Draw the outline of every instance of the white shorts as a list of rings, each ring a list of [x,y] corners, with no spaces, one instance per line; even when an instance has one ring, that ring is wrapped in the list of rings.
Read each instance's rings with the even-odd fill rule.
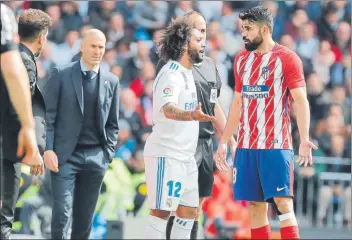
[[[179,204],[180,205],[197,208],[199,203],[198,180],[198,170],[196,162],[193,157],[188,163],[178,161],[175,159],[163,157],[144,157],[147,188],[148,201],[150,209],[155,209],[167,211],[176,211]]]

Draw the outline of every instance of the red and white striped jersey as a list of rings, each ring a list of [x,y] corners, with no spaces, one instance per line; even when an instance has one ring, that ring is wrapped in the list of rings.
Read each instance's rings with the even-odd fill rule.
[[[255,149],[292,149],[291,125],[290,120],[290,104],[292,97],[290,93],[292,89],[305,86],[302,63],[299,57],[291,50],[277,43],[274,48],[269,52],[263,55],[257,55],[256,53],[244,50],[237,54],[234,63],[234,72],[236,81],[235,88],[236,92],[241,93],[242,101],[241,117],[238,132],[238,148]]]

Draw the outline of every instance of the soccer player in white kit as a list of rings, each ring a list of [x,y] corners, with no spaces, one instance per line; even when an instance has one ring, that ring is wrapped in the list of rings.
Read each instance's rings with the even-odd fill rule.
[[[171,239],[189,239],[191,230],[196,216],[199,199],[198,192],[198,169],[194,157],[198,139],[199,121],[214,121],[215,117],[204,114],[201,110],[201,106],[197,102],[197,94],[191,68],[194,63],[201,62],[204,55],[204,40],[200,31],[194,27],[194,23],[182,16],[171,22],[164,32],[160,40],[160,56],[169,62],[158,73],[153,85],[153,130],[146,142],[144,150],[144,159],[147,185],[148,201],[151,210],[146,228],[145,238],[158,239],[165,239],[165,232],[167,221],[171,211],[176,211],[176,215],[171,233]]]

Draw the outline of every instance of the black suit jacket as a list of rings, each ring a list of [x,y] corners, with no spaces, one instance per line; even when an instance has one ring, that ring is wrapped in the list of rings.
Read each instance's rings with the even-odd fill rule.
[[[35,124],[35,129],[38,146],[40,153],[43,155],[45,149],[46,141],[46,112],[44,99],[40,89],[37,84],[37,68],[34,56],[32,52],[28,48],[21,43],[19,49],[21,57],[28,74],[30,83],[30,90],[32,98],[32,107]],[[9,130],[4,132],[4,137],[3,146],[6,151],[4,151],[4,158],[13,161],[18,162],[19,160],[16,155],[17,147],[18,135],[21,125],[16,112],[12,104],[8,108],[8,114],[5,120],[5,129]]]
[[[99,94],[97,106],[84,106],[83,96],[82,77],[80,61],[75,61],[64,67],[54,69],[50,77],[45,97],[47,108],[47,150],[52,150],[57,154],[60,165],[66,162],[73,152],[76,146],[82,129],[84,117],[83,112],[86,107],[96,107],[97,111],[97,118],[102,146],[108,155],[110,161],[112,160],[117,142],[118,128],[119,104],[119,80],[115,75],[100,68],[98,77],[99,85]]]

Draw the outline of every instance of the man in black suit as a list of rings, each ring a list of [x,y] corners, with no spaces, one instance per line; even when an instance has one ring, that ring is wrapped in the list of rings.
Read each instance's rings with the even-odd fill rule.
[[[29,80],[29,85],[32,98],[32,106],[36,139],[38,145],[35,156],[36,162],[41,163],[30,167],[33,175],[42,175],[44,170],[43,160],[40,154],[44,154],[45,142],[42,138],[45,131],[45,106],[43,98],[36,84],[36,68],[34,55],[39,55],[46,40],[48,29],[51,25],[51,19],[47,14],[39,10],[30,9],[23,12],[19,18],[18,31],[21,40],[20,51],[21,57],[28,74]],[[21,168],[22,154],[17,154],[18,145],[20,146],[23,144],[17,139],[21,139],[21,121],[16,111],[14,106],[8,101],[6,99],[1,98],[2,105],[1,108],[1,133],[3,140],[2,144],[3,154],[2,169],[4,193],[3,207],[1,213],[1,238],[9,238],[10,236],[16,203],[18,196],[20,184]],[[7,95],[2,89],[1,95]]]
[[[73,214],[71,239],[88,239],[91,230],[92,220],[104,176],[109,164],[112,160],[117,142],[119,103],[119,79],[111,73],[103,70],[99,65],[105,52],[106,38],[100,30],[90,29],[84,35],[81,47],[82,56],[80,60],[61,68],[55,68],[49,80],[45,98],[47,106],[47,144],[44,159],[46,165],[51,171],[51,180],[53,203],[53,209],[51,229],[53,239],[67,238],[67,232],[69,225],[69,217]]]

